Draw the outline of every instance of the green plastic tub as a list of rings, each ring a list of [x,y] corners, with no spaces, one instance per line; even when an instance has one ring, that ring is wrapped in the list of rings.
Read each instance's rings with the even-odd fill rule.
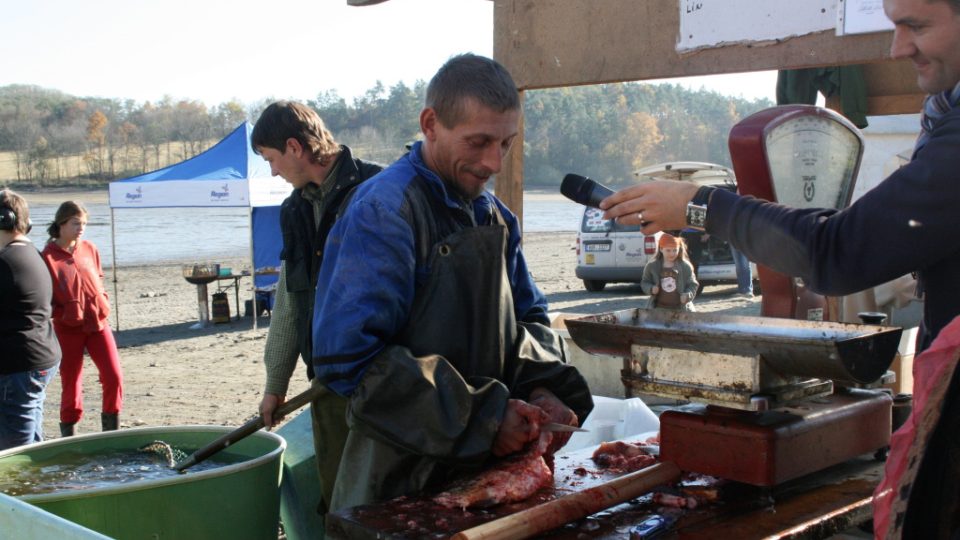
[[[278,535],[282,454],[286,445],[284,439],[272,433],[259,431],[223,450],[212,458],[235,462],[215,469],[183,474],[172,478],[133,481],[122,485],[43,494],[23,495],[19,499],[77,524],[117,539],[181,540],[226,538],[233,539],[276,539]],[[0,452],[0,468],[25,460],[47,461],[64,452],[87,454],[115,451],[132,451],[155,440],[161,440],[188,453],[206,445],[234,428],[211,426],[176,426],[129,429],[53,440]]]

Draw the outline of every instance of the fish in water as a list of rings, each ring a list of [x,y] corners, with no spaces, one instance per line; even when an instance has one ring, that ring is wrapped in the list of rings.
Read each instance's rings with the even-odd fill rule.
[[[184,452],[173,448],[169,444],[162,441],[157,440],[138,448],[138,451],[146,453],[152,453],[162,458],[168,466],[172,468],[178,462],[188,457]]]

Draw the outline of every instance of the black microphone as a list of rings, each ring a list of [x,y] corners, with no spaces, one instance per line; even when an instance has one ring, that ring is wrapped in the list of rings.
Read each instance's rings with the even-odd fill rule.
[[[586,177],[571,173],[565,176],[561,184],[561,193],[566,197],[577,203],[590,207],[599,208],[599,203],[605,198],[614,193],[612,190]]]

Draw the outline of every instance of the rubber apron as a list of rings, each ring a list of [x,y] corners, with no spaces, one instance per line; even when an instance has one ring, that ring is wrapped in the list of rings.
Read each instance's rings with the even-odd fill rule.
[[[454,471],[448,461],[478,464],[486,458],[510,393],[509,387],[518,371],[516,357],[518,331],[505,259],[507,231],[498,212],[494,212],[494,225],[463,228],[433,245],[428,256],[430,275],[417,291],[406,328],[372,362],[348,407],[349,434],[337,478],[331,509],[335,510],[421,491],[426,486],[442,482]],[[563,358],[562,349],[543,355],[552,359]],[[442,464],[437,457],[447,458],[448,464]]]

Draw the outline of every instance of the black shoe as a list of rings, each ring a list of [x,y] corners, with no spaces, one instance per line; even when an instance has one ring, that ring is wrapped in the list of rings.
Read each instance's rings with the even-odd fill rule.
[[[62,437],[67,437],[76,435],[76,423],[68,423],[60,422],[59,427],[60,425],[60,432]]]
[[[102,431],[111,431],[118,430],[119,426],[119,413],[101,413]]]

